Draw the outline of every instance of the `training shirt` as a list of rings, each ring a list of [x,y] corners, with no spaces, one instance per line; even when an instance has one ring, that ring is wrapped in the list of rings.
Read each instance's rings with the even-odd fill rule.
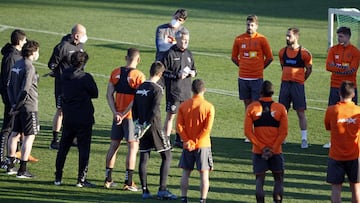
[[[121,112],[125,111],[128,106],[133,101],[135,93],[133,94],[128,94],[116,92],[115,95],[115,107],[117,112]],[[134,89],[137,89],[141,83],[142,84],[145,80],[145,76],[141,71],[137,69],[132,69],[129,73],[127,77],[127,81],[129,86]],[[121,71],[120,67],[114,69],[111,74],[110,77],[109,82],[115,86],[119,82]],[[126,116],[126,118],[132,118],[132,112],[130,111]]]
[[[155,35],[156,36],[155,40],[156,50],[156,60],[159,61],[164,57],[166,53],[172,46],[176,44],[175,33],[179,30],[183,29],[184,27],[181,25],[176,29],[172,27],[169,23],[167,23],[157,27]]]
[[[162,128],[161,119],[161,114],[160,107],[163,94],[163,88],[158,84],[150,81],[146,81],[137,88],[135,96],[132,111],[133,109],[133,116],[134,120],[139,119],[139,123],[143,124],[145,122],[152,125],[153,128],[160,129]]]
[[[312,56],[310,52],[306,49],[300,46],[298,48],[294,49],[287,47],[282,48],[279,52],[279,57],[280,63],[282,67],[282,81],[289,81],[296,82],[302,84],[304,84],[305,78],[305,67],[308,67],[312,65]]]
[[[11,68],[12,68],[16,61],[22,59],[21,52],[22,51],[17,50],[14,46],[9,43],[8,43],[1,49],[1,53],[3,56],[1,63],[0,83],[0,93],[5,95],[6,94],[7,96],[7,84]],[[7,98],[7,97],[8,96],[4,97]]]
[[[232,59],[238,60],[239,68],[239,78],[250,79],[256,79],[263,78],[263,71],[266,64],[273,60],[273,55],[269,44],[265,36],[259,33],[256,33],[250,36],[247,32],[236,37],[233,44],[232,53]]]
[[[182,71],[187,67],[192,70],[196,71],[196,69],[193,57],[191,51],[187,49],[183,50],[183,51],[178,48],[177,45],[173,45],[168,51],[166,55],[163,59],[163,63],[165,67],[165,70],[163,74],[163,78],[165,79],[166,101],[184,101],[191,98],[191,78],[190,74],[186,79],[180,79],[178,75]]]
[[[356,87],[356,77],[357,71],[359,67],[360,55],[360,51],[356,47],[351,44],[344,46],[338,43],[329,49],[327,58],[326,63],[326,70],[332,73],[331,76],[331,87],[339,88],[342,82],[346,80],[353,82]]]
[[[215,110],[213,105],[204,99],[204,97],[200,95],[194,95],[192,98],[187,100],[180,104],[177,116],[177,131],[184,142],[191,140],[195,143],[195,149],[211,147],[210,133],[213,125],[215,114]]]
[[[264,147],[271,147],[274,154],[278,154],[282,153],[282,144],[286,137],[288,133],[288,121],[287,112],[285,106],[277,102],[273,102],[270,107],[271,115],[275,120],[279,122],[279,127],[275,127],[270,125],[265,124],[262,126],[255,126],[254,128],[254,123],[259,119],[260,119],[263,113],[263,109],[262,105],[258,100],[250,104],[247,108],[244,123],[244,134],[248,137],[252,144],[252,152],[257,154],[261,154]],[[273,101],[271,97],[260,97],[260,101],[269,102]]]
[[[360,128],[359,130],[360,122],[360,107],[356,105],[352,102],[339,102],[335,105],[329,106],[326,112],[324,120],[325,128],[330,131],[331,137],[331,147],[329,151],[329,157],[335,160],[340,161],[344,161],[357,159],[360,155],[359,139],[360,135]]]
[[[35,68],[32,64],[32,61],[26,58],[27,59],[22,59],[17,61],[12,68],[10,73],[8,87],[8,93],[9,99],[11,106],[15,106],[15,110],[25,111],[30,112],[38,112],[38,93],[37,84],[40,76],[36,72]]]

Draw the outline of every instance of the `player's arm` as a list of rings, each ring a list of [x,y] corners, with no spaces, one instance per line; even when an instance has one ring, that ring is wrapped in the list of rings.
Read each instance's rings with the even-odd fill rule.
[[[277,111],[277,112],[281,112],[281,114],[279,122],[280,122],[279,127],[279,134],[274,144],[274,148],[276,148],[282,144],[286,138],[288,134],[288,118],[286,109],[283,105],[279,105]]]
[[[331,116],[331,112],[329,107],[326,111],[324,119],[324,125],[326,130],[330,131],[331,129],[330,120]]]
[[[231,59],[234,64],[238,67],[239,67],[239,48],[236,42],[236,40],[235,38],[232,49],[232,54]]]
[[[58,66],[59,64],[62,59],[62,53],[61,48],[58,44],[53,50],[53,52],[49,60],[48,64],[48,68],[52,70],[55,70]]]
[[[200,139],[204,137],[209,135],[211,131],[213,124],[215,115],[215,111],[214,106],[211,105],[211,106],[207,115],[207,117],[205,121],[205,123],[200,132],[198,136],[197,135],[198,139]]]
[[[121,123],[122,119],[120,115],[117,111],[115,105],[115,97],[114,99],[115,93],[115,89],[114,85],[110,82],[109,81],[107,88],[107,93],[106,95],[107,101],[111,111],[112,111],[114,120],[117,122],[115,123]]]
[[[177,132],[178,132],[180,136],[184,143],[185,142],[186,142],[190,140],[190,138],[187,134],[185,130],[185,122],[182,109],[181,108],[182,105],[180,105],[177,116],[176,124]]]
[[[88,84],[86,88],[87,91],[90,96],[90,98],[98,98],[98,88],[96,83],[94,79],[91,75],[87,73],[88,79]]]
[[[269,43],[266,38],[263,38],[263,44],[262,42],[263,46],[262,47],[264,55],[264,69],[268,67],[271,63],[273,60],[273,56],[272,51],[270,47]]]

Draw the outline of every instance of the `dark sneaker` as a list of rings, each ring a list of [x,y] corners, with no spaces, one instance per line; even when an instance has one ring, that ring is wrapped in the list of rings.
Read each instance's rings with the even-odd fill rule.
[[[61,180],[55,180],[54,183],[55,186],[60,186],[62,184]]]
[[[29,172],[27,171],[20,172],[21,171],[18,172],[16,177],[19,178],[28,179],[36,177]]]
[[[142,195],[142,199],[151,199],[154,197],[150,194],[152,193],[146,192],[145,191]]]
[[[50,145],[49,148],[51,149],[58,150],[59,148],[59,141],[55,140],[53,140]]]
[[[158,199],[165,200],[176,200],[177,198],[177,196],[173,194],[168,190],[163,190],[165,191],[158,191],[157,196]]]
[[[76,187],[84,188],[82,187],[92,188],[96,187],[96,185],[91,183],[86,180],[83,182],[78,182],[76,185]]]
[[[13,175],[17,174],[18,170],[16,167],[11,167],[7,166],[6,173],[9,175]]]

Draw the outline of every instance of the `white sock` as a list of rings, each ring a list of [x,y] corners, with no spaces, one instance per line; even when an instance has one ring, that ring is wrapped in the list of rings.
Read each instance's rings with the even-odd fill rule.
[[[307,140],[307,130],[301,130],[301,134],[302,140]]]

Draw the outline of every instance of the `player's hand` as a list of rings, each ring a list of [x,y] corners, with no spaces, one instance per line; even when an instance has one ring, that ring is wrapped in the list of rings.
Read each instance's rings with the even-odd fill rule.
[[[117,112],[118,113],[114,114],[114,119],[116,123],[116,125],[120,125],[122,122],[123,118],[121,113]]]
[[[189,74],[190,74],[191,77],[195,77],[196,73],[196,71],[195,70],[191,70]]]
[[[183,79],[187,78],[188,74],[188,73],[181,71],[180,71],[178,75],[179,78],[182,79]]]
[[[264,147],[262,151],[262,158],[266,160],[267,160],[273,156],[273,153],[271,148],[269,147]]]
[[[184,150],[185,149],[186,149],[191,152],[191,151],[195,150],[195,146],[196,146],[195,142],[191,140],[189,140],[183,143]]]

